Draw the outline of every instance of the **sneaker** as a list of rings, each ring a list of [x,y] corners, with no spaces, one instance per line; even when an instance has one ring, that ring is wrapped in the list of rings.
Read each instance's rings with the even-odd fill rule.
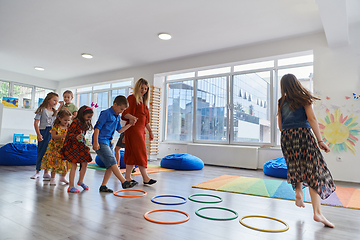
[[[61,177],[59,181],[65,184],[69,184],[69,182],[64,178],[66,177]]]
[[[44,173],[43,177],[43,181],[50,181],[51,177],[52,176],[48,173]]]
[[[67,191],[71,193],[80,193],[80,190],[79,190],[74,187],[69,187]]]
[[[99,192],[102,192],[113,193],[113,190],[108,188],[106,187],[108,186],[102,186],[99,188]]]
[[[40,177],[40,173],[38,173],[34,174],[34,175],[29,178],[31,179],[38,179]]]
[[[158,180],[151,179],[147,182],[143,182],[145,186],[146,185],[151,185],[156,183],[157,181]]]
[[[50,185],[55,186],[56,184],[55,178],[51,178],[50,183]]]
[[[123,190],[124,189],[131,188],[138,184],[135,180],[135,182],[131,181],[126,181],[122,183]]]
[[[79,183],[76,184],[80,186],[85,190],[89,190],[89,188],[86,184],[82,183],[77,182]]]

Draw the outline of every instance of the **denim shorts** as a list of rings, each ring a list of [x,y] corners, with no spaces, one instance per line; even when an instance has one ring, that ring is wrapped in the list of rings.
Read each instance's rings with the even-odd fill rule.
[[[100,147],[99,150],[96,151],[97,154],[100,158],[104,164],[107,169],[111,167],[112,165],[116,165],[117,163],[114,153],[113,149],[108,145],[103,143],[99,143]]]

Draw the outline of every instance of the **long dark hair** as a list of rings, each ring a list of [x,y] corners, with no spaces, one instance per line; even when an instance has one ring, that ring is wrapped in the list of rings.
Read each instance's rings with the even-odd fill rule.
[[[290,109],[294,110],[302,106],[305,106],[311,104],[316,100],[321,100],[321,99],[314,96],[306,89],[303,87],[296,77],[292,74],[287,74],[282,77],[280,82],[281,90],[281,98],[279,99],[280,105],[278,111],[278,115],[281,111],[281,109],[285,101],[286,100],[289,105]]]
[[[54,122],[53,125],[54,126],[59,126],[61,119],[67,116],[71,116],[70,117],[73,115],[69,112],[71,111],[65,110],[60,110],[57,115],[57,117]],[[69,128],[70,123],[68,126]]]
[[[75,118],[75,119],[79,119],[81,126],[84,131],[92,130],[93,128],[91,121],[91,118],[89,121],[85,121],[84,116],[84,115],[88,114],[92,114],[94,113],[92,108],[85,105],[81,107],[80,108],[76,117]]]
[[[42,112],[44,108],[46,108],[50,99],[52,99],[54,97],[59,97],[59,95],[58,94],[54,92],[50,92],[50,94],[49,92],[43,101],[40,105],[35,112],[35,114]],[[53,115],[51,116],[55,116],[57,111],[56,110],[55,108],[52,108],[53,112]]]

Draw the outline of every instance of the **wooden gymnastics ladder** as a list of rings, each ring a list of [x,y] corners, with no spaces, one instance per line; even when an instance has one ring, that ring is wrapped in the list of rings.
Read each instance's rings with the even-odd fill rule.
[[[150,155],[158,155],[159,151],[159,139],[160,129],[161,97],[161,87],[151,86],[150,89],[150,105],[149,110],[150,120],[150,124],[154,137],[153,141],[150,141],[148,132],[146,130],[146,136],[145,138],[146,142],[147,154]]]

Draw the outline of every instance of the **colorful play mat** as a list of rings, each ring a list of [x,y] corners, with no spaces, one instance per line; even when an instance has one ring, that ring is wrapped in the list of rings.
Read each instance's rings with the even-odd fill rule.
[[[193,186],[195,188],[237,193],[260,196],[283,199],[295,200],[295,194],[291,185],[287,183],[287,181],[272,179],[265,179],[257,178],[226,175],[221,176]],[[324,205],[328,205],[356,209],[360,209],[360,189],[355,188],[341,187],[337,186],[335,191],[329,198],[320,201]],[[310,195],[307,187],[304,190],[304,202],[311,202]]]

